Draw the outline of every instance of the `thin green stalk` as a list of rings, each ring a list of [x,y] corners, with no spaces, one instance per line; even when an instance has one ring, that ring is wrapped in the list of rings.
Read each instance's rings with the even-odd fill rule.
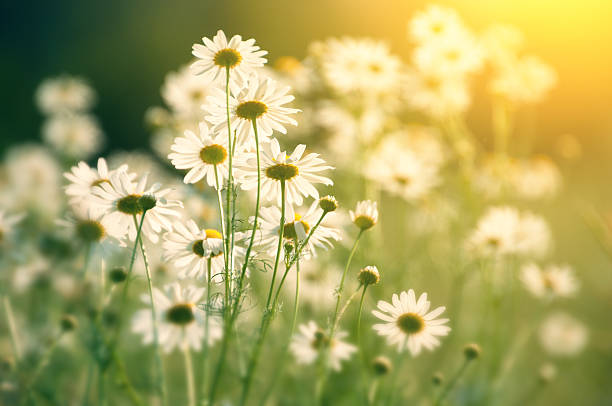
[[[20,359],[22,354],[20,341],[12,307],[10,299],[8,294],[4,294],[2,300],[9,329],[11,344],[13,348],[15,359],[18,362]]]
[[[83,406],[87,406],[89,402],[89,396],[94,373],[95,369],[94,367],[94,363],[93,362],[89,364],[89,365],[85,383],[85,386],[82,399],[82,402],[81,402]]]
[[[362,235],[364,230],[362,228],[356,238],[350,253],[344,270],[342,276],[340,284],[337,291],[337,297],[336,304],[331,326],[329,338],[330,340],[333,338],[337,324],[338,314],[339,308],[344,286],[345,279],[349,269],[360,239]]]
[[[161,399],[162,405],[166,405],[166,389],[161,352],[161,348],[159,344],[159,332],[156,308],[153,296],[153,288],[151,275],[147,256],[142,238],[138,238],[145,268],[149,296],[151,303],[151,312],[153,327],[153,338],[155,350],[155,354],[157,374],[157,389]],[[141,215],[144,218],[146,211]]]
[[[205,327],[205,333],[203,347],[203,368],[201,381],[202,381],[201,395],[203,400],[208,377],[209,361],[208,347],[209,335],[209,315],[212,308],[211,303],[211,281],[212,275],[211,264],[212,260],[210,256],[207,260],[207,297],[206,304]]]
[[[31,395],[32,391],[32,388],[40,375],[49,362],[52,354],[59,341],[64,334],[64,330],[63,330],[53,338],[46,350],[38,362],[31,376],[27,382],[24,386],[24,393]]]
[[[219,179],[218,170],[217,165],[214,165],[214,171],[217,196],[218,205],[220,218],[221,230],[222,238],[224,242],[224,253],[223,251],[225,264],[226,269],[229,266],[228,261],[228,253],[226,245],[227,236],[226,232],[226,228],[223,205],[223,200],[221,192],[221,187]]]
[[[244,405],[251,386],[255,370],[257,366],[261,350],[262,345],[268,330],[274,309],[270,307],[276,274],[278,270],[284,238],[285,212],[286,203],[285,188],[285,181],[281,179],[281,216],[279,228],[279,240],[276,254],[274,267],[266,304],[262,318],[259,336],[251,356],[243,384],[240,405]],[[274,305],[277,305],[275,300]]]
[[[367,374],[366,376],[367,363],[361,337],[361,324],[362,312],[365,295],[368,285],[364,283],[362,293],[360,299],[357,320],[357,344],[360,358],[362,365],[362,387],[364,387],[366,404],[370,404],[372,402],[366,388],[367,388]]]
[[[283,373],[286,362],[288,351],[295,329],[299,307],[299,285],[300,273],[299,258],[296,263],[296,279],[295,294],[291,326],[287,341],[282,350],[281,351],[279,365],[271,382],[263,396],[260,405],[264,406],[267,400],[272,393],[280,377]]]
[[[226,81],[225,85],[226,101],[226,110],[228,133],[228,185],[226,193],[227,224],[226,229],[227,233],[226,250],[227,255],[225,259],[225,288],[226,286],[225,296],[224,319],[226,319],[225,309],[226,309],[230,302],[229,281],[231,268],[233,270],[233,237],[234,233],[232,217],[233,177],[233,162],[234,146],[232,141],[231,122],[229,102],[229,95],[230,91],[229,87],[230,79],[230,67],[226,66]]]
[[[441,405],[444,400],[448,395],[454,387],[458,381],[465,372],[472,359],[466,358],[461,366],[454,376],[449,380],[445,386],[441,391],[438,396],[433,406],[437,406]]]
[[[89,265],[91,255],[92,247],[92,243],[87,243],[85,247],[84,262],[83,268],[82,271],[82,278],[85,279],[87,274],[87,270]]]
[[[188,343],[184,343],[184,347],[183,352],[185,368],[185,378],[187,383],[188,403],[189,406],[196,406],[196,398],[195,387],[194,374],[192,362],[191,355]]]
[[[105,371],[104,371],[100,368],[99,367],[98,380],[98,400],[97,404],[98,406],[102,406],[106,405],[106,386]]]
[[[284,241],[285,209],[286,211],[285,192],[285,183],[284,179],[280,181],[281,189],[281,215],[279,229],[279,237],[275,259],[272,277],[268,294],[266,302],[266,309],[268,309],[272,298],[272,294],[274,289],[276,276],[279,264]]]
[[[257,193],[254,220],[249,243],[245,255],[245,260],[241,270],[238,282],[238,286],[231,316],[224,326],[224,333],[221,346],[219,359],[216,366],[215,372],[209,393],[209,405],[214,405],[218,385],[224,366],[232,330],[232,324],[236,321],[239,310],[241,300],[244,281],[251,251],[253,246],[258,223],[260,202],[261,180],[260,152],[256,119],[252,120],[256,144],[257,174]]]

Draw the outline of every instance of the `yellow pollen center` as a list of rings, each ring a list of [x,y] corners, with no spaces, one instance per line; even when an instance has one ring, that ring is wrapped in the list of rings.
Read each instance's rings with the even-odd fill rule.
[[[306,222],[301,219],[301,215],[295,213],[295,220],[292,222],[284,224],[284,238],[288,239],[293,240],[298,238],[296,227],[296,223],[300,223],[303,228],[305,235],[310,231],[310,225]]]
[[[253,100],[240,103],[236,108],[236,115],[240,118],[247,120],[254,120],[258,118],[267,112],[268,108],[266,104],[260,101]]]
[[[236,50],[231,48],[226,48],[218,51],[214,56],[213,60],[216,65],[222,67],[229,68],[233,68],[237,66],[242,61],[242,57],[240,53]]]
[[[226,149],[222,145],[216,144],[212,144],[202,148],[199,154],[202,161],[207,164],[213,165],[217,165],[223,163],[226,159],[228,155]]]
[[[419,315],[410,311],[409,313],[405,313],[399,316],[396,322],[397,326],[405,333],[409,335],[418,333],[422,331],[425,326],[425,322],[423,318]]]
[[[293,178],[299,174],[299,168],[292,164],[277,164],[266,168],[265,173],[267,177],[273,179],[278,180],[282,180],[286,181]]]

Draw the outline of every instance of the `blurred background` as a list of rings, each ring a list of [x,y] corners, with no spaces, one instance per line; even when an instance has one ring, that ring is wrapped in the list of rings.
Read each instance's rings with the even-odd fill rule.
[[[62,1],[3,2],[0,11],[0,85],[4,96],[0,102],[0,151],[13,143],[38,138],[42,118],[35,108],[33,97],[36,86],[46,77],[66,73],[88,78],[99,95],[96,113],[109,140],[107,148],[146,148],[148,136],[142,121],[146,107],[161,103],[159,89],[167,72],[189,61],[191,45],[204,36],[211,36],[219,29],[256,38],[259,44],[268,51],[271,62],[283,55],[303,57],[310,42],[332,36],[366,36],[388,40],[393,52],[407,59],[410,46],[406,34],[407,21],[413,12],[429,2],[423,1],[382,0],[374,2],[362,0],[347,0],[295,2],[233,0],[224,2],[183,0],[178,3],[159,0]],[[543,0],[536,2],[524,0],[468,1],[437,1],[436,3],[454,7],[475,30],[483,29],[493,21],[515,25],[524,32],[527,42],[527,52],[536,54],[556,68],[560,80],[547,102],[538,106],[538,139],[543,149],[550,147],[559,135],[569,132],[581,139],[590,156],[598,155],[597,165],[603,164],[610,147],[609,134],[612,129],[612,81],[608,79],[612,66],[612,3],[598,0],[566,1]],[[479,103],[477,94],[470,115],[470,124],[480,136],[491,126],[487,103]]]

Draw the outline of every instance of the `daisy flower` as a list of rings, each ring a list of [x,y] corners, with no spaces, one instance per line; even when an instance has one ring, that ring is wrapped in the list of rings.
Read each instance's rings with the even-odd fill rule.
[[[358,92],[377,95],[389,93],[397,89],[397,84],[400,78],[401,67],[401,60],[390,52],[388,45],[382,41],[367,39],[342,38],[344,39],[331,39],[326,42],[322,66],[323,75],[328,85],[333,89],[342,93]]]
[[[98,152],[104,142],[103,135],[96,120],[92,117],[88,115],[81,115],[68,114],[66,115],[57,115],[50,118],[43,124],[42,135],[44,141],[62,154],[72,158],[81,159],[85,159]]]
[[[404,77],[405,95],[410,106],[416,110],[435,118],[442,118],[465,112],[471,103],[471,100],[466,80],[462,77],[450,76],[442,76],[427,72],[412,71]]]
[[[86,81],[81,78],[68,76],[63,76],[57,78],[47,79],[41,83],[36,92],[35,96],[38,107],[44,114],[53,115],[60,113],[73,112],[82,112],[91,108],[96,98],[95,93]]]
[[[116,171],[127,171],[127,165],[123,165],[115,170],[110,171],[104,158],[99,158],[97,162],[97,168],[92,168],[86,163],[82,161],[71,168],[70,172],[64,173],[64,177],[68,179],[71,183],[66,188],[66,193],[69,197],[71,205],[76,206],[85,203],[87,199],[91,196],[93,189],[100,184],[110,182],[110,177]]]
[[[180,201],[172,200],[166,200],[165,196],[172,191],[168,189],[160,190],[160,184],[155,184],[147,189],[147,175],[139,179],[137,183],[132,181],[133,177],[124,170],[117,171],[111,175],[108,182],[103,182],[94,188],[89,200],[94,208],[103,214],[102,220],[115,224],[122,239],[126,234],[131,241],[136,239],[138,226],[134,221],[134,217],[139,218],[143,213],[143,204],[154,205],[147,210],[141,232],[155,244],[158,240],[158,234],[163,230],[172,231],[171,217],[180,217],[179,213],[174,209],[183,206]]]
[[[522,267],[520,275],[520,278],[525,288],[534,296],[540,298],[567,297],[573,296],[578,289],[578,284],[574,276],[574,273],[569,266],[560,266],[552,265],[542,268],[532,262]]]
[[[237,151],[248,150],[254,150],[256,146],[253,125],[254,120],[256,124],[260,142],[265,142],[276,131],[286,134],[286,124],[297,126],[297,121],[290,116],[300,111],[297,109],[284,106],[293,100],[294,96],[286,94],[291,90],[288,86],[280,87],[277,82],[269,78],[260,77],[255,74],[251,74],[241,87],[233,85],[229,97],[231,130],[237,134]],[[219,89],[213,89],[213,94],[207,98],[208,103],[205,108],[209,115],[205,118],[213,125],[212,132],[227,134],[227,125],[226,96],[225,92]]]
[[[177,282],[165,286],[163,290],[153,287],[153,299],[155,303],[160,345],[167,354],[176,348],[183,350],[187,348],[199,351],[206,336],[206,311],[198,307],[206,289],[192,286],[181,287]],[[143,344],[149,344],[154,342],[154,328],[151,311],[148,307],[138,311],[134,315],[132,321],[132,332],[143,335]],[[211,346],[222,337],[222,327],[220,321],[215,317],[209,314],[208,321],[208,333],[207,344]],[[150,305],[150,299],[147,295],[143,295],[142,301]]]
[[[235,77],[240,82],[244,81],[247,77],[249,73],[253,72],[256,68],[263,66],[267,61],[263,56],[267,54],[267,51],[261,50],[259,46],[255,45],[255,39],[250,39],[243,41],[241,35],[235,35],[228,41],[223,31],[219,30],[212,40],[206,37],[202,38],[203,44],[194,44],[192,48],[192,53],[198,60],[191,65],[191,69],[198,75],[202,74],[210,81],[222,76],[225,81],[225,73],[228,68],[230,71],[230,78]]]
[[[76,206],[72,208],[72,213],[68,214],[65,219],[60,219],[56,220],[56,224],[70,231],[81,243],[86,245],[93,244],[100,247],[104,254],[109,254],[116,245],[124,246],[125,244],[117,240],[123,237],[122,230],[117,224],[113,223],[109,217],[104,217],[99,214],[94,214],[84,206]]]
[[[540,327],[539,334],[540,343],[545,350],[552,355],[569,357],[575,356],[583,350],[587,343],[589,334],[588,329],[579,321],[567,314],[563,313],[555,313],[547,318]]]
[[[423,347],[431,351],[441,343],[437,337],[449,335],[451,328],[445,325],[450,319],[435,319],[444,312],[445,307],[439,307],[429,312],[430,303],[427,299],[427,294],[423,293],[416,301],[415,292],[411,289],[407,292],[402,292],[399,296],[393,293],[392,304],[384,301],[379,301],[376,306],[382,311],[374,310],[372,314],[386,323],[373,325],[379,335],[387,337],[387,342],[391,345],[397,345],[400,352],[407,348],[413,356],[419,355]]]
[[[374,226],[378,221],[378,215],[377,202],[366,200],[357,202],[356,206],[355,211],[350,210],[349,213],[352,222],[359,228],[364,231]]]
[[[321,217],[323,211],[319,206],[318,201],[314,201],[307,210],[301,209],[296,209],[290,204],[286,204],[284,232],[283,235],[287,242],[291,242],[295,240],[303,241],[309,233],[311,229]],[[270,255],[274,255],[277,247],[280,230],[280,226],[281,210],[275,206],[265,207],[260,209],[259,233],[261,233],[256,240],[257,245],[268,252]],[[332,245],[332,240],[337,241],[341,239],[339,230],[325,225],[325,221],[334,213],[328,213],[325,218],[312,234],[302,252],[307,259],[316,255],[316,249],[326,249]]]
[[[332,369],[336,371],[340,370],[342,361],[349,360],[353,353],[357,351],[357,347],[342,340],[349,335],[344,331],[338,331],[335,336],[330,340],[326,333],[321,329],[317,325],[314,321],[309,321],[308,323],[299,325],[299,333],[295,334],[290,344],[290,348],[298,364],[312,364],[316,360],[323,349],[329,348],[328,355],[328,361]]]
[[[176,168],[181,170],[190,169],[183,179],[184,183],[195,183],[205,178],[208,185],[212,187],[221,188],[223,184],[223,180],[228,177],[228,171],[227,158],[228,154],[227,147],[227,137],[221,134],[212,137],[209,133],[208,125],[204,122],[199,123],[199,134],[197,135],[189,130],[185,131],[184,136],[175,138],[174,143],[171,147],[172,153],[167,156]],[[214,178],[217,172],[218,179]]]
[[[178,272],[179,278],[190,278],[207,279],[209,274],[208,262],[210,258],[211,264],[210,275],[213,281],[221,282],[225,265],[223,254],[223,242],[221,233],[214,229],[200,229],[193,219],[184,224],[178,221],[173,223],[173,231],[165,234],[163,244],[165,260],[173,263]],[[238,246],[234,246],[234,269],[239,270],[244,262],[246,250]],[[237,240],[242,239],[241,233],[238,233]]]
[[[211,89],[220,86],[220,82],[216,81],[211,81],[208,77],[194,74],[188,67],[185,66],[180,68],[177,72],[171,72],[167,74],[163,85],[161,89],[161,94],[163,99],[173,112],[183,119],[200,121],[203,117],[202,105],[205,105],[206,97],[211,94]]]
[[[342,273],[343,269],[332,263],[326,263],[323,265],[318,261],[301,261],[299,274],[300,292],[300,301],[309,305],[314,309],[320,311],[325,311],[335,304],[336,297],[334,293],[336,291],[339,277]],[[284,291],[289,299],[293,299],[295,294],[295,286],[298,273],[292,271],[287,274],[287,279],[283,286]]]
[[[419,43],[427,42],[444,38],[452,37],[464,31],[465,27],[456,11],[450,8],[437,5],[429,5],[426,9],[416,13],[410,22],[408,28],[408,34],[410,38]]]
[[[281,205],[281,181],[285,181],[285,190],[286,202],[299,205],[303,204],[303,197],[319,198],[319,194],[313,184],[320,183],[328,186],[334,184],[330,179],[320,175],[319,172],[334,168],[324,163],[317,153],[304,154],[306,146],[302,144],[298,145],[289,156],[286,151],[281,151],[278,141],[272,138],[269,144],[263,146],[260,157],[261,163],[261,193],[264,198],[270,201],[276,199],[278,204]],[[252,169],[257,167],[256,161],[258,156],[254,153],[246,153],[242,158],[236,160],[236,177],[243,190],[252,190],[257,188],[257,170]]]
[[[483,66],[484,58],[484,53],[480,45],[472,34],[466,31],[462,35],[458,35],[425,43],[419,46],[415,51],[413,55],[413,61],[416,67],[422,72],[434,73],[440,77],[450,77],[461,76],[477,72]]]
[[[505,65],[491,82],[490,89],[492,93],[515,103],[536,103],[542,100],[550,90],[554,87],[557,82],[557,75],[554,69],[535,56],[526,56]]]

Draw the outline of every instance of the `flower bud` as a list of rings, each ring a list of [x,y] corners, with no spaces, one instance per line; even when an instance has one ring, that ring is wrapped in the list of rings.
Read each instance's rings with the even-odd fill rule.
[[[109,279],[114,283],[119,283],[124,282],[127,278],[127,272],[124,267],[118,267],[111,269],[109,272]]]
[[[358,275],[358,279],[361,285],[365,286],[377,284],[380,280],[380,275],[378,269],[374,266],[366,266],[365,268],[361,269]]]
[[[138,203],[144,212],[145,211],[150,210],[156,206],[156,200],[155,196],[151,195],[143,195],[138,199]]]
[[[467,360],[471,360],[475,359],[479,357],[482,351],[479,345],[474,343],[470,343],[464,347],[464,354]]]
[[[60,324],[61,328],[64,332],[68,332],[73,330],[77,327],[78,323],[77,319],[73,316],[69,314],[66,314],[61,317]]]
[[[372,362],[372,368],[375,375],[379,376],[383,376],[388,374],[392,371],[393,367],[391,362],[388,357],[382,356],[377,356]]]
[[[331,212],[335,211],[338,207],[338,203],[335,197],[328,195],[329,196],[322,197],[319,201],[319,205],[322,210],[327,213],[327,212]]]

